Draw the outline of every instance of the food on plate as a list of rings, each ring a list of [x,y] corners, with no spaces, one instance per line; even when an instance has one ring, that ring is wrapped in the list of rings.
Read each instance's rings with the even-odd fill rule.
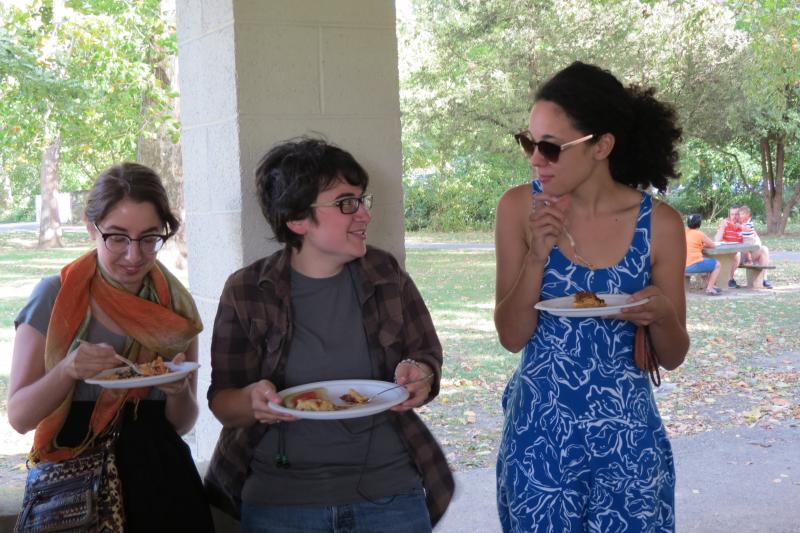
[[[582,291],[574,294],[574,307],[579,308],[604,307],[607,305],[604,300],[598,297],[594,292]]]
[[[166,366],[165,362],[161,356],[157,356],[155,359],[149,362],[136,365],[142,375],[145,376],[162,375],[171,372],[170,368]]]
[[[341,400],[349,404],[363,404],[368,402],[369,398],[361,394],[357,391],[351,388],[347,392],[347,393],[339,397]]]
[[[328,400],[316,398],[311,398],[309,399],[301,399],[296,402],[295,409],[306,411],[333,411],[338,408]]]
[[[173,372],[166,365],[162,357],[158,356],[152,361],[145,363],[138,364],[137,367],[140,373],[137,374],[134,370],[127,366],[121,368],[117,371],[102,376],[98,376],[94,379],[109,380],[118,380],[161,375]]]
[[[289,395],[283,399],[283,403],[285,407],[292,409],[311,411],[331,411],[336,410],[336,406],[326,398],[325,388],[317,388]]]

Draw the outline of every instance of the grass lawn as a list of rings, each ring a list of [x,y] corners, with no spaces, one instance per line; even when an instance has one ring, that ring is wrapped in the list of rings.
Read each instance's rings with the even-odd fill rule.
[[[685,364],[675,371],[663,373],[664,384],[657,395],[660,410],[671,436],[690,434],[717,428],[754,424],[776,424],[800,419],[800,337],[796,333],[796,324],[800,323],[800,261],[778,261],[770,276],[777,289],[728,291],[724,297],[710,298],[695,290],[687,297],[687,322],[692,344]],[[493,465],[502,420],[500,399],[505,383],[519,361],[519,355],[505,352],[497,340],[492,320],[494,300],[494,255],[493,251],[409,249],[407,253],[407,267],[417,283],[432,313],[445,350],[445,378],[439,400],[421,412],[446,448],[455,467],[460,469]]]
[[[676,371],[665,373],[663,386],[657,394],[660,410],[671,435],[689,434],[716,428],[756,424],[781,424],[800,419],[800,338],[795,331],[800,319],[800,261],[775,261],[777,268],[769,274],[777,290],[728,291],[724,297],[708,298],[698,291],[688,294],[687,322],[693,343],[686,363]],[[518,363],[519,355],[506,352],[498,343],[492,319],[494,300],[494,252],[489,250],[408,249],[407,267],[420,289],[432,313],[446,354],[442,393],[436,401],[420,410],[445,448],[452,465],[459,470],[493,465],[502,421],[500,399],[504,385]],[[5,395],[13,334],[13,318],[27,299],[31,289],[41,276],[57,272],[61,266],[88,248],[85,236],[68,234],[68,247],[60,250],[34,251],[33,234],[0,234],[0,354],[0,413],[5,413]],[[410,242],[492,242],[492,234],[408,234]],[[763,240],[775,251],[800,251],[800,234]],[[3,428],[2,435],[13,431]]]
[[[493,243],[494,239],[493,233],[489,231],[482,232],[478,231],[471,232],[456,232],[452,233],[432,232],[406,232],[406,241],[413,243]],[[779,236],[771,236],[765,235],[765,228],[757,225],[757,230],[764,244],[774,251],[795,251],[800,252],[800,223],[787,226],[786,234]],[[713,238],[717,227],[704,224],[702,230]]]

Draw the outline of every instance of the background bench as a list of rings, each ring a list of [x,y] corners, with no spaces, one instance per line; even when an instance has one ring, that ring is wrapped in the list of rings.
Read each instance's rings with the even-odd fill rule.
[[[744,264],[737,267],[741,269],[746,269],[747,288],[761,287],[765,277],[766,270],[775,269],[775,266],[763,265],[765,266],[759,265]]]
[[[693,276],[696,278],[695,287],[705,287],[706,283],[704,280],[704,276],[708,275],[708,273],[684,273],[684,287],[687,292],[693,288],[692,281]]]

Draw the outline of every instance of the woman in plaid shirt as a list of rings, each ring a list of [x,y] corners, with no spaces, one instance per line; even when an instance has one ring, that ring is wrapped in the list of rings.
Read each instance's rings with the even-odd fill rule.
[[[224,426],[205,481],[214,502],[242,520],[242,531],[276,532],[295,531],[428,532],[445,511],[453,492],[453,480],[441,449],[413,409],[430,401],[438,394],[443,353],[428,311],[414,283],[389,253],[366,245],[372,195],[366,194],[368,175],[350,154],[319,139],[301,138],[277,144],[263,157],[255,173],[259,203],[276,239],[286,247],[230,275],[221,296],[212,339],[212,375],[208,397],[211,409]],[[277,391],[318,380],[372,379],[405,383],[410,397],[387,411],[361,418],[326,420],[299,420],[271,409],[282,401]]]

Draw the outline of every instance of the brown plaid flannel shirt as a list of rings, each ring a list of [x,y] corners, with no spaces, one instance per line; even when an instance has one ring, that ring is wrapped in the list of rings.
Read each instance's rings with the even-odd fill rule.
[[[223,389],[241,388],[261,379],[271,380],[279,389],[283,387],[286,359],[292,333],[290,290],[290,252],[285,249],[231,274],[223,289],[214,326],[211,350],[211,385],[207,394],[209,405],[215,393]],[[428,402],[438,394],[441,376],[442,349],[426,306],[411,278],[401,269],[393,256],[381,250],[369,247],[366,256],[349,263],[361,304],[373,368],[381,379],[392,381],[395,368],[400,361],[409,358],[428,364],[436,373]],[[212,503],[238,518],[241,501],[241,490],[248,472],[254,449],[270,426],[262,424],[246,427],[226,427],[222,429],[205,480]],[[416,413],[392,413],[423,480],[431,521],[434,526],[445,512],[454,492],[454,480],[441,448]]]

